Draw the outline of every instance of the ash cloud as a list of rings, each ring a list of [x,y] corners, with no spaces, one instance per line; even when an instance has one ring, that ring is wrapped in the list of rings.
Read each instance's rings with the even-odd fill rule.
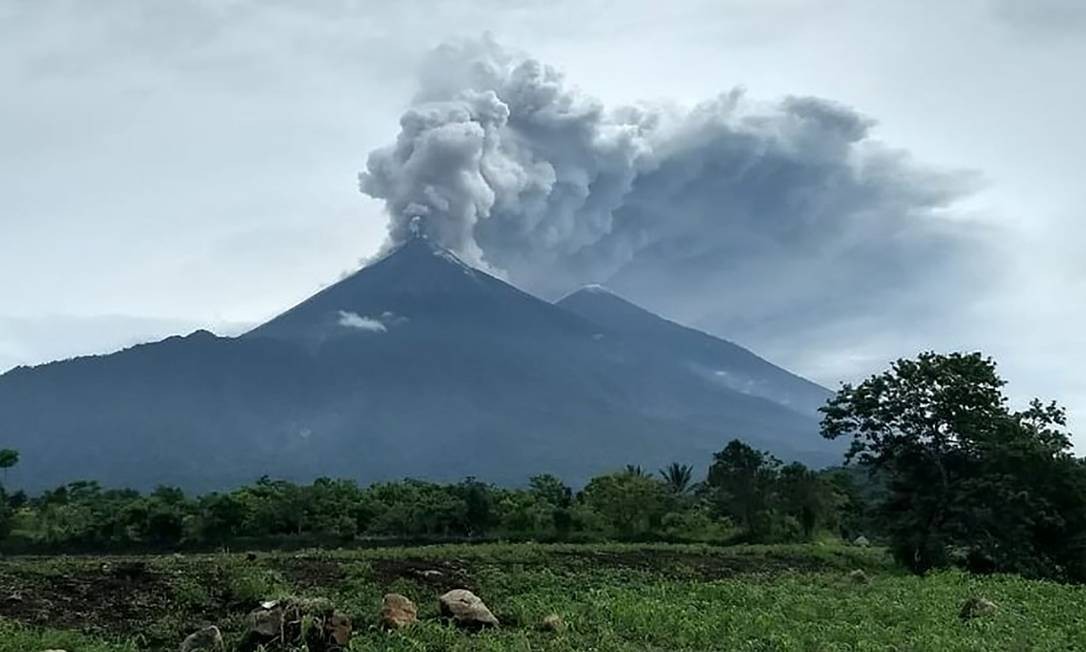
[[[972,247],[970,227],[945,216],[948,209],[974,189],[975,179],[968,173],[937,171],[915,163],[906,152],[890,148],[871,137],[874,121],[843,105],[810,96],[760,103],[736,88],[692,107],[647,104],[609,108],[568,83],[559,71],[486,38],[438,46],[423,65],[418,95],[402,117],[396,143],[371,153],[359,180],[362,192],[385,201],[390,218],[388,246],[394,246],[418,229],[473,264],[481,265],[538,294],[553,297],[579,284],[602,282],[650,306],[717,331],[732,332],[798,315],[813,322],[890,302],[904,306],[915,293],[943,285],[960,272],[961,253]]]

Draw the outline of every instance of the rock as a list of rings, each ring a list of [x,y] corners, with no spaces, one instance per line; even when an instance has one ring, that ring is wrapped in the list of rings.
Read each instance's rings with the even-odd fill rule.
[[[417,606],[408,598],[398,593],[391,593],[384,596],[379,618],[381,627],[385,629],[398,629],[406,627],[417,622]]]
[[[541,621],[539,628],[544,631],[557,633],[565,630],[565,624],[562,618],[556,614],[550,614]]]
[[[183,641],[180,647],[180,652],[225,652],[225,644],[220,631],[217,626],[210,626],[192,633]]]
[[[253,562],[257,560],[257,554],[253,552],[248,552],[246,555],[246,560],[250,562]]]
[[[326,633],[325,637],[328,642],[337,646],[345,648],[350,644],[353,629],[350,617],[338,610],[333,612],[325,618],[324,627]]]
[[[443,573],[441,571],[434,569],[422,570],[420,574],[424,578],[429,579],[433,579],[438,578],[443,576]]]
[[[870,578],[864,571],[860,569],[852,570],[848,575],[849,579],[858,584],[865,584],[870,582]]]
[[[264,638],[272,638],[279,637],[283,631],[284,623],[284,610],[274,602],[264,602],[260,608],[250,613],[248,617],[249,631]]]
[[[965,621],[994,614],[997,609],[996,604],[982,597],[972,597],[964,602],[959,613],[960,620]]]
[[[870,542],[865,536],[861,535],[855,538],[852,543],[856,546],[863,547],[870,547]]]
[[[248,614],[248,630],[238,646],[238,652],[255,652],[259,650],[289,650],[303,648],[312,652],[341,652],[349,646],[353,630],[350,617],[334,608],[334,604],[325,599],[288,598],[261,602],[259,607]]]
[[[499,621],[480,598],[468,590],[462,589],[455,589],[446,593],[439,598],[440,611],[443,617],[452,619],[457,625],[467,628],[479,628],[499,625]]]

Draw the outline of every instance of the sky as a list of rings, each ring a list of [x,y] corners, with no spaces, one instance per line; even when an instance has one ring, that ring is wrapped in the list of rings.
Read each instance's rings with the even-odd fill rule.
[[[1086,5],[1076,0],[867,1],[803,2],[791,0],[381,2],[212,0],[0,1],[0,369],[104,351],[200,328],[236,335],[356,269],[414,216],[427,184],[467,195],[467,213],[427,218],[454,245],[518,285],[551,299],[583,282],[600,282],[662,314],[744,344],[782,366],[831,387],[861,378],[919,350],[981,350],[996,358],[1016,402],[1037,395],[1068,405],[1073,424],[1086,424],[1086,322],[1085,124]],[[435,142],[507,174],[508,182],[460,187],[435,176],[449,150],[423,148]],[[572,211],[555,190],[554,178],[583,180],[580,208]],[[475,130],[453,144],[430,136],[464,117]],[[484,119],[488,91],[509,115]],[[412,138],[424,157],[408,159],[395,149]],[[479,59],[490,62],[486,79],[465,77]],[[542,94],[561,111],[528,113]],[[521,201],[544,183],[541,203]]]

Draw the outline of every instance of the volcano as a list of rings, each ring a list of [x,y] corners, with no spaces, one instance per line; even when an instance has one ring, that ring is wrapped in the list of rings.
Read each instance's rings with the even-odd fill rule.
[[[817,465],[839,461],[841,452],[818,436],[817,407],[830,392],[775,366],[739,346],[663,319],[597,286],[583,289],[554,304],[541,300],[475,268],[420,236],[243,336],[228,339],[202,331],[120,351],[13,370],[0,377],[0,446],[20,450],[17,484],[32,491],[79,479],[144,489],[165,483],[199,491],[232,487],[266,475],[304,482],[322,476],[352,478],[364,483],[408,477],[446,481],[471,476],[503,484],[521,484],[532,474],[552,473],[576,485],[599,473],[636,463],[651,469],[676,460],[704,468],[729,440],[737,437],[786,459]]]

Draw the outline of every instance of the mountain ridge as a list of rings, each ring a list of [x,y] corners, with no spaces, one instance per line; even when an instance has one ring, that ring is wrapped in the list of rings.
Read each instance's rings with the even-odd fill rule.
[[[612,307],[592,307],[586,301],[548,303],[469,265],[418,238],[238,337],[226,338],[202,330],[109,354],[16,369],[0,377],[0,433],[2,444],[22,451],[21,477],[27,489],[39,489],[78,478],[145,488],[164,482],[194,489],[222,489],[266,474],[303,482],[321,475],[348,477],[368,482],[409,476],[450,481],[469,475],[506,484],[523,483],[530,474],[551,472],[575,483],[627,463],[658,465],[678,461],[702,465],[731,438],[740,437],[785,457],[818,464],[833,461],[837,453],[818,437],[815,416],[762,395],[739,391],[690,368],[678,325],[645,311],[636,323],[616,319]],[[637,328],[659,328],[677,343],[654,342]],[[718,356],[700,361],[720,366]]]

